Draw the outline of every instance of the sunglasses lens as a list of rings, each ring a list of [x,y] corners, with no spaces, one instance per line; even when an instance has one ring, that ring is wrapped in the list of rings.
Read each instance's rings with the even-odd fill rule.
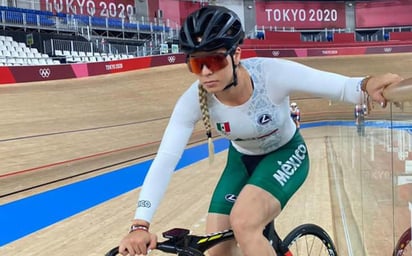
[[[189,58],[187,63],[190,71],[196,74],[200,74],[204,65],[213,72],[220,70],[227,66],[228,64],[227,57],[226,59],[227,54],[213,54],[215,55],[211,55],[199,57],[189,57]]]

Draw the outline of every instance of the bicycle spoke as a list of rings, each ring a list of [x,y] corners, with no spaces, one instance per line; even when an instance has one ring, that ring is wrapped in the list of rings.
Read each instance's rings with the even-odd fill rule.
[[[311,235],[305,235],[296,239],[291,247],[289,247],[290,250],[294,256],[304,255],[307,256],[315,256],[330,255],[328,251],[328,249],[318,237]]]

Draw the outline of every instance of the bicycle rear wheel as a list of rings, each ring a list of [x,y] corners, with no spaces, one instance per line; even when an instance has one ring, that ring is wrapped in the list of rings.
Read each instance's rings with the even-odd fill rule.
[[[394,256],[407,256],[412,255],[411,235],[411,228],[410,228],[406,230],[399,239],[394,250],[393,255]]]
[[[337,252],[333,242],[330,237],[324,229],[314,224],[304,224],[299,226],[294,229],[287,235],[283,241],[284,246],[288,247],[293,256],[303,256],[317,255],[336,256]]]

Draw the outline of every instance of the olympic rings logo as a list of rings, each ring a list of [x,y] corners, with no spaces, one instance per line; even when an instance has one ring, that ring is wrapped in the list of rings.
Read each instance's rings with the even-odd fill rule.
[[[48,78],[51,74],[51,70],[48,68],[41,68],[40,70],[39,68],[39,73],[42,78]]]
[[[275,57],[276,57],[280,55],[280,51],[274,51],[276,50],[272,51],[272,55]]]
[[[168,56],[168,62],[170,63],[174,63],[176,60],[176,56]]]

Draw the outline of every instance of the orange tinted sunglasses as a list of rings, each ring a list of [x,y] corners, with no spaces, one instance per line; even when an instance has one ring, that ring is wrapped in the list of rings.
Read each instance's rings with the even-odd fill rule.
[[[195,74],[200,74],[202,71],[203,66],[207,66],[206,67],[213,72],[214,72],[218,71],[224,68],[229,64],[226,57],[227,56],[229,55],[229,51],[225,52],[227,53],[215,53],[210,55],[200,56],[188,56],[187,60],[187,64],[190,71]]]

